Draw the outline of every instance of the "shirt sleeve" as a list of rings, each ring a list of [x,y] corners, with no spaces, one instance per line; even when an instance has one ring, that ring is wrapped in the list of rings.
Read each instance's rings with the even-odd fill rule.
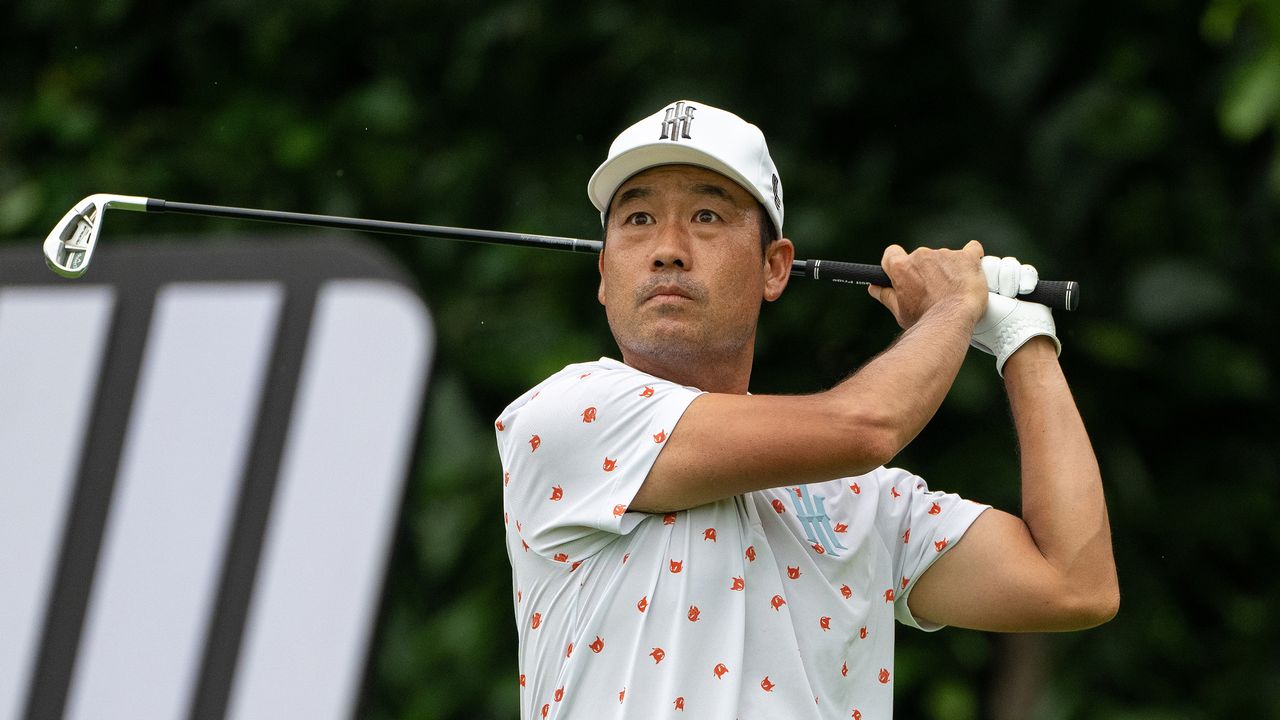
[[[641,373],[631,368],[594,365],[556,375],[508,408],[495,424],[504,473],[504,499],[511,521],[521,538],[535,553],[560,562],[576,562],[592,555],[620,535],[631,532],[647,515],[626,511],[684,411],[701,392]]]
[[[964,499],[956,494],[929,490],[924,480],[904,470],[893,468],[881,468],[874,472],[880,489],[877,528],[890,549],[894,562],[897,593],[894,602],[895,618],[905,625],[928,631],[939,630],[943,625],[921,621],[912,615],[908,606],[909,594],[918,578],[939,558],[955,544],[980,514],[990,507]]]

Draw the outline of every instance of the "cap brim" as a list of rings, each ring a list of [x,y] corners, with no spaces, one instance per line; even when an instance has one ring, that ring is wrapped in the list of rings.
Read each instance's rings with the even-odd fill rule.
[[[684,164],[702,167],[723,175],[733,180],[764,205],[768,202],[757,187],[727,164],[699,149],[667,141],[635,147],[607,161],[599,167],[589,180],[588,194],[593,203],[603,216],[618,188],[635,174],[656,166],[675,164]]]

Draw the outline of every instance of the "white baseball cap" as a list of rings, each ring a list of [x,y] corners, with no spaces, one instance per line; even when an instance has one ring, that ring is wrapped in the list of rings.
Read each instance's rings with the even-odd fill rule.
[[[588,196],[601,214],[602,225],[613,195],[624,182],[637,173],[659,165],[686,164],[707,168],[734,180],[758,200],[769,214],[780,237],[782,232],[784,209],[781,183],[761,129],[731,113],[694,100],[681,100],[670,104],[622,132],[611,145],[607,158],[595,171],[588,183]]]

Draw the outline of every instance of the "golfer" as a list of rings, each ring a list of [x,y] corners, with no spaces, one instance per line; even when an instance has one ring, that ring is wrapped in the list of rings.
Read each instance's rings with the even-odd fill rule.
[[[1037,283],[1035,270],[1010,258],[985,258],[976,240],[959,250],[887,247],[881,260],[893,288],[868,288],[904,329],[895,342],[833,389],[803,397],[748,394],[761,301],[777,301],[787,284],[795,249],[783,234],[784,190],[760,129],[728,112],[686,99],[670,104],[621,133],[587,186],[605,229],[598,296],[622,356],[567,366],[512,402],[495,422],[503,472],[504,519],[519,640],[520,703],[523,718],[885,719],[893,714],[895,621],[927,631],[948,625],[994,631],[1072,631],[1104,623],[1118,611],[1118,587],[1099,467],[1057,359],[1060,347],[1049,308],[1012,299]],[[885,466],[924,428],[946,395],[971,344],[996,356],[1021,447],[1022,517],[929,488],[917,474]]]

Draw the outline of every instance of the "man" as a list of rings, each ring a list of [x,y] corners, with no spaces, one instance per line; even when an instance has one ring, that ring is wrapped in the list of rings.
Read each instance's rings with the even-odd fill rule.
[[[518,629],[522,717],[529,718],[654,718],[684,714],[699,718],[889,718],[893,710],[893,620],[928,630],[948,625],[999,631],[1068,630],[1105,623],[1118,609],[1118,591],[1101,482],[1092,449],[1057,361],[1059,347],[1049,309],[1007,297],[1035,287],[1035,270],[1010,259],[985,258],[977,241],[958,251],[888,247],[881,261],[894,287],[869,289],[905,329],[894,345],[825,393],[789,397],[747,394],[760,303],[777,299],[786,287],[794,251],[783,233],[782,187],[761,132],[736,116],[695,101],[681,100],[620,134],[587,188],[606,228],[598,294],[623,357],[568,366],[512,403],[495,422],[504,473],[504,512]],[[926,425],[947,392],[971,343],[996,355],[1022,448],[1023,518],[929,489],[920,477],[884,466]]]

